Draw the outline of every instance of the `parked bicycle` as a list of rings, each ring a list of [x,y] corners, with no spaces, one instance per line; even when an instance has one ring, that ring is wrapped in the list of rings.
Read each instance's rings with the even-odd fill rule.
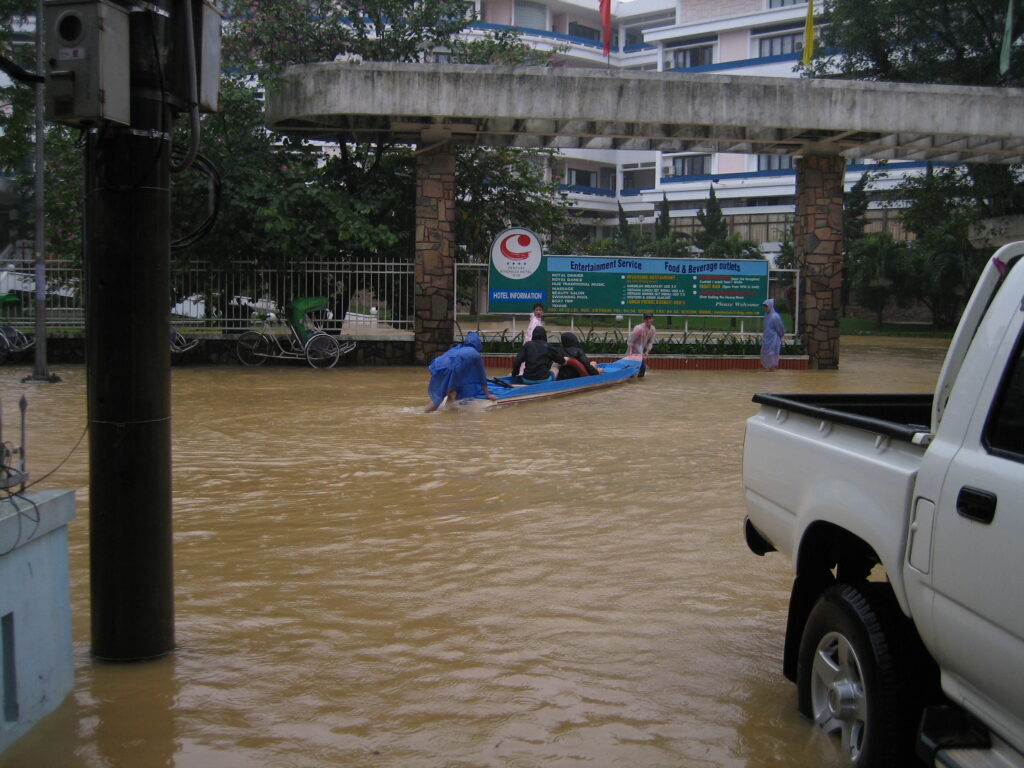
[[[25,334],[12,326],[2,326],[0,329],[0,365],[5,364],[11,355],[17,353],[24,351],[35,345],[35,338]]]
[[[194,338],[187,337],[171,325],[170,332],[170,350],[172,354],[180,354],[188,351],[199,345],[199,340]]]
[[[287,307],[288,317],[285,323],[289,334],[275,332],[275,326],[279,328],[277,316],[272,313],[261,313],[255,318],[260,325],[259,330],[250,330],[242,333],[237,342],[236,352],[241,364],[253,366],[261,365],[269,359],[305,359],[310,366],[316,368],[332,368],[342,356],[354,350],[357,343],[350,341],[342,343],[321,328],[313,315],[327,310],[328,300],[324,297],[306,297],[293,300]]]

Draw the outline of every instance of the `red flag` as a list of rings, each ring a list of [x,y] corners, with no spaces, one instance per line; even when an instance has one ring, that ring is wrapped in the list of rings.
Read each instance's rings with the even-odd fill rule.
[[[611,41],[611,29],[610,6],[611,0],[599,0],[599,7],[602,21],[603,39],[603,55],[609,56]]]

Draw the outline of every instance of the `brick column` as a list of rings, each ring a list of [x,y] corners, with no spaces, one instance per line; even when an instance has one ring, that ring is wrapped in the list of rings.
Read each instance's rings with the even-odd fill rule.
[[[437,354],[451,347],[454,336],[453,308],[455,288],[454,266],[455,158],[450,144],[442,144],[417,156],[416,183],[415,283],[414,296],[415,321],[414,334],[414,355],[417,363],[428,364]]]
[[[836,369],[839,361],[839,322],[843,257],[843,210],[845,159],[836,155],[808,155],[796,159],[796,182],[795,260],[800,269],[801,284],[799,288],[800,316],[800,332],[806,336],[810,367],[817,369]]]

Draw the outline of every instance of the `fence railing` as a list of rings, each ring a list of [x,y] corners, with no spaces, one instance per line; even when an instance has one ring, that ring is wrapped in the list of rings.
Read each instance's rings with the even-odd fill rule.
[[[283,315],[288,302],[297,297],[322,296],[328,299],[328,309],[317,318],[328,331],[374,328],[413,329],[413,264],[387,261],[339,262],[296,262],[285,268],[265,268],[254,262],[234,262],[225,267],[198,262],[172,266],[169,317],[179,327],[233,330],[248,326],[254,314],[268,312]],[[46,262],[47,328],[70,329],[84,327],[83,282],[80,267],[58,260]],[[0,314],[6,324],[33,324],[35,311],[35,285],[34,266],[29,260],[15,259],[0,265],[0,293],[15,297],[0,305]]]

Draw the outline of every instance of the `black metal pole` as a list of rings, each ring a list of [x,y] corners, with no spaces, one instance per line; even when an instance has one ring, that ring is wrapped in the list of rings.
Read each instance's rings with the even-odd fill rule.
[[[109,127],[90,131],[87,146],[85,262],[87,391],[90,447],[90,545],[93,655],[106,660],[126,661],[160,657],[174,650],[174,624],[171,505],[171,456],[169,326],[168,322],[170,215],[169,164],[171,119],[165,101],[164,84],[167,14],[151,11],[131,16],[131,128]]]
[[[35,278],[35,342],[33,374],[25,380],[57,382],[61,379],[49,372],[47,358],[45,239],[45,207],[44,203],[45,187],[45,102],[44,83],[40,82],[35,84],[35,169],[34,188],[36,221],[34,242],[35,246],[34,272]],[[43,73],[45,64],[43,24],[44,6],[42,0],[36,0],[36,72]]]

